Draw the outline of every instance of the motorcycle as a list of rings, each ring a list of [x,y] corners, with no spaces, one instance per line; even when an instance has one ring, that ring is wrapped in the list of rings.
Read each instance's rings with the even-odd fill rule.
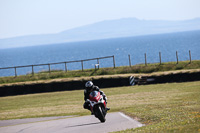
[[[102,123],[106,121],[105,117],[107,113],[106,103],[104,99],[103,100],[103,96],[99,93],[101,92],[96,91],[92,91],[89,96],[89,103],[90,103],[89,105],[91,109],[91,111],[95,116],[95,117],[99,119]]]

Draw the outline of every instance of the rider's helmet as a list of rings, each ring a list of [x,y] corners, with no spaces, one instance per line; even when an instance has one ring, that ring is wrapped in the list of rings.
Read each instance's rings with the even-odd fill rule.
[[[93,82],[92,81],[88,81],[88,83],[87,81],[85,85],[87,92],[91,92],[93,88]]]

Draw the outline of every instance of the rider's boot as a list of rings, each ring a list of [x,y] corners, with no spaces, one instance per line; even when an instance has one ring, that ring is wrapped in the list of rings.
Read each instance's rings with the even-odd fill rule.
[[[107,106],[107,98],[105,96],[105,99],[104,99],[106,103]],[[106,107],[106,111],[110,110],[110,108]]]
[[[111,109],[106,107],[107,112],[109,110]]]

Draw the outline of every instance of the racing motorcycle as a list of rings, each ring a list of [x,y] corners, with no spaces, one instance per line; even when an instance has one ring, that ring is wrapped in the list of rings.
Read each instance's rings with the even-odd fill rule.
[[[98,118],[101,122],[105,122],[106,121],[105,117],[107,113],[106,103],[104,99],[103,100],[103,96],[99,93],[101,92],[96,91],[92,91],[89,96],[89,103],[90,103],[89,105],[91,109],[92,114],[94,114],[96,118]]]

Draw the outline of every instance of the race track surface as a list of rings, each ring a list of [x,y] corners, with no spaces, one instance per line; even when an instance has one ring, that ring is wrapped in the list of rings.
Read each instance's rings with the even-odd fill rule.
[[[27,119],[15,120],[10,120],[0,121],[0,133],[41,133],[39,132],[46,133],[97,133],[105,133],[109,132],[125,130],[126,129],[135,128],[143,126],[142,124],[136,121],[120,112],[115,112],[117,113],[108,113],[106,116],[106,122],[102,123],[96,118],[92,115],[91,116],[71,117],[58,117],[38,118]]]

